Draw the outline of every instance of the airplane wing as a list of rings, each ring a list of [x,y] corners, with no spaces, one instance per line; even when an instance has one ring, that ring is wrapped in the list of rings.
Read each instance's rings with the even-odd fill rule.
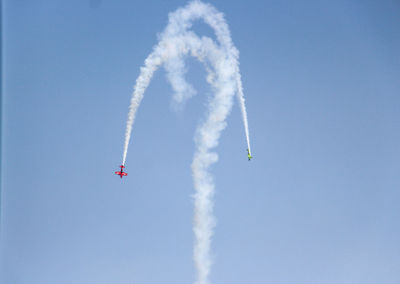
[[[124,172],[123,171],[122,175],[127,176],[128,174]]]
[[[115,174],[120,175],[122,173],[120,171],[116,171]]]

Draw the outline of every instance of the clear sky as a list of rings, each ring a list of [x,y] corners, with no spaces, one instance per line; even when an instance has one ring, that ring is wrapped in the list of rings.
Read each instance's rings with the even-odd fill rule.
[[[100,0],[45,1],[5,0],[3,4],[3,64],[1,244],[0,284],[160,284],[192,283],[195,273],[192,261],[192,243],[193,189],[190,166],[194,148],[194,130],[203,117],[210,88],[206,85],[204,68],[192,58],[188,59],[188,79],[199,92],[182,111],[176,112],[171,108],[172,91],[162,69],[156,73],[137,115],[126,164],[129,176],[121,181],[114,173],[121,162],[126,119],[132,88],[140,68],[167,22],[168,13],[185,4],[183,0],[158,1]],[[372,1],[357,0],[319,1],[235,1],[209,1],[226,15],[234,43],[240,51],[241,70],[248,111],[253,160],[247,162],[246,145],[239,107],[235,104],[218,146],[219,162],[211,169],[216,179],[215,215],[218,221],[212,244],[214,259],[211,276],[212,283],[227,284],[355,284],[398,284],[400,280],[400,54],[400,3],[394,0]],[[210,28],[200,22],[193,27],[197,33],[213,36]]]

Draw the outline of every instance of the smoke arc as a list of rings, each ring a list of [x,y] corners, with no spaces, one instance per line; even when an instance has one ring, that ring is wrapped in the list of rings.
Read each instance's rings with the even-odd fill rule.
[[[211,5],[195,0],[169,14],[169,21],[167,27],[159,36],[159,40],[151,53],[145,60],[135,84],[130,104],[126,128],[122,165],[125,165],[128,148],[137,111],[143,98],[144,93],[150,82],[154,73],[162,65],[166,71],[168,80],[174,91],[173,100],[177,105],[182,104],[195,93],[194,89],[185,79],[185,57],[193,56],[203,63],[207,73],[207,81],[210,85],[214,94],[208,104],[208,108],[204,122],[196,129],[195,140],[196,149],[191,167],[195,191],[194,196],[194,212],[193,229],[195,237],[193,257],[196,270],[196,284],[209,284],[209,276],[212,263],[211,248],[211,240],[216,223],[213,214],[213,199],[215,187],[212,175],[208,171],[209,167],[218,160],[218,156],[213,149],[217,146],[221,132],[226,126],[226,119],[232,109],[233,99],[236,93],[240,105],[245,131],[247,146],[250,152],[250,143],[247,116],[239,66],[239,53],[232,42],[229,29],[223,15]],[[216,37],[216,41],[206,36],[199,37],[190,29],[194,21],[201,19],[213,29]]]

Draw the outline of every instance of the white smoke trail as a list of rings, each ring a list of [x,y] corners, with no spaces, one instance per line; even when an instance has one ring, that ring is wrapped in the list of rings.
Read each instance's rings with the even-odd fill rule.
[[[251,156],[250,138],[249,133],[248,123],[246,107],[245,106],[245,99],[244,97],[242,84],[241,77],[239,70],[238,70],[236,74],[236,79],[238,91],[237,91],[240,108],[241,108],[242,118],[244,125],[245,132],[247,145],[247,148],[249,152],[250,156]]]
[[[222,14],[210,5],[197,0],[191,2],[186,6],[169,15],[169,24],[160,36],[159,42],[145,61],[135,85],[129,110],[125,139],[123,159],[123,166],[125,163],[133,122],[144,93],[155,71],[163,64],[167,72],[167,77],[175,91],[174,100],[178,104],[182,103],[194,94],[193,88],[184,79],[185,70],[184,57],[188,55],[194,56],[205,65],[208,74],[207,80],[211,85],[215,95],[209,103],[209,108],[205,122],[196,130],[196,149],[192,165],[195,193],[194,198],[195,202],[194,229],[195,238],[194,251],[194,260],[197,271],[197,284],[207,284],[211,265],[210,246],[215,221],[212,213],[213,209],[214,181],[208,170],[209,166],[218,160],[217,153],[210,151],[217,146],[221,131],[226,127],[226,119],[231,110],[235,91],[238,95],[244,123],[247,143],[250,151],[248,125],[238,61],[238,51],[233,45],[228,27]],[[193,20],[202,19],[214,29],[218,43],[207,37],[199,37],[190,30]]]

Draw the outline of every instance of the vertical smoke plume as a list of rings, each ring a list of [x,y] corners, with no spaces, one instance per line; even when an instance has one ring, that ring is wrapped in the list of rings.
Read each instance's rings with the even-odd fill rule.
[[[226,119],[232,108],[233,98],[236,92],[240,104],[248,147],[250,152],[248,125],[238,60],[238,52],[231,41],[230,32],[222,14],[210,5],[196,0],[191,2],[186,6],[170,14],[168,26],[160,36],[159,41],[145,61],[135,85],[128,114],[122,165],[125,164],[133,124],[137,110],[154,73],[160,66],[164,66],[169,80],[175,93],[173,99],[177,104],[181,104],[195,93],[191,85],[184,80],[185,70],[184,58],[189,55],[195,57],[204,64],[207,74],[207,81],[211,86],[215,95],[209,103],[207,115],[205,120],[196,131],[195,141],[196,149],[192,165],[192,170],[195,190],[194,199],[194,232],[195,236],[194,251],[194,261],[197,272],[196,284],[207,284],[212,260],[210,254],[210,247],[215,221],[212,213],[213,209],[214,181],[208,170],[209,166],[218,160],[218,156],[212,149],[217,146],[221,131],[226,127]],[[217,42],[207,37],[199,37],[190,30],[193,20],[202,19],[215,31]]]

